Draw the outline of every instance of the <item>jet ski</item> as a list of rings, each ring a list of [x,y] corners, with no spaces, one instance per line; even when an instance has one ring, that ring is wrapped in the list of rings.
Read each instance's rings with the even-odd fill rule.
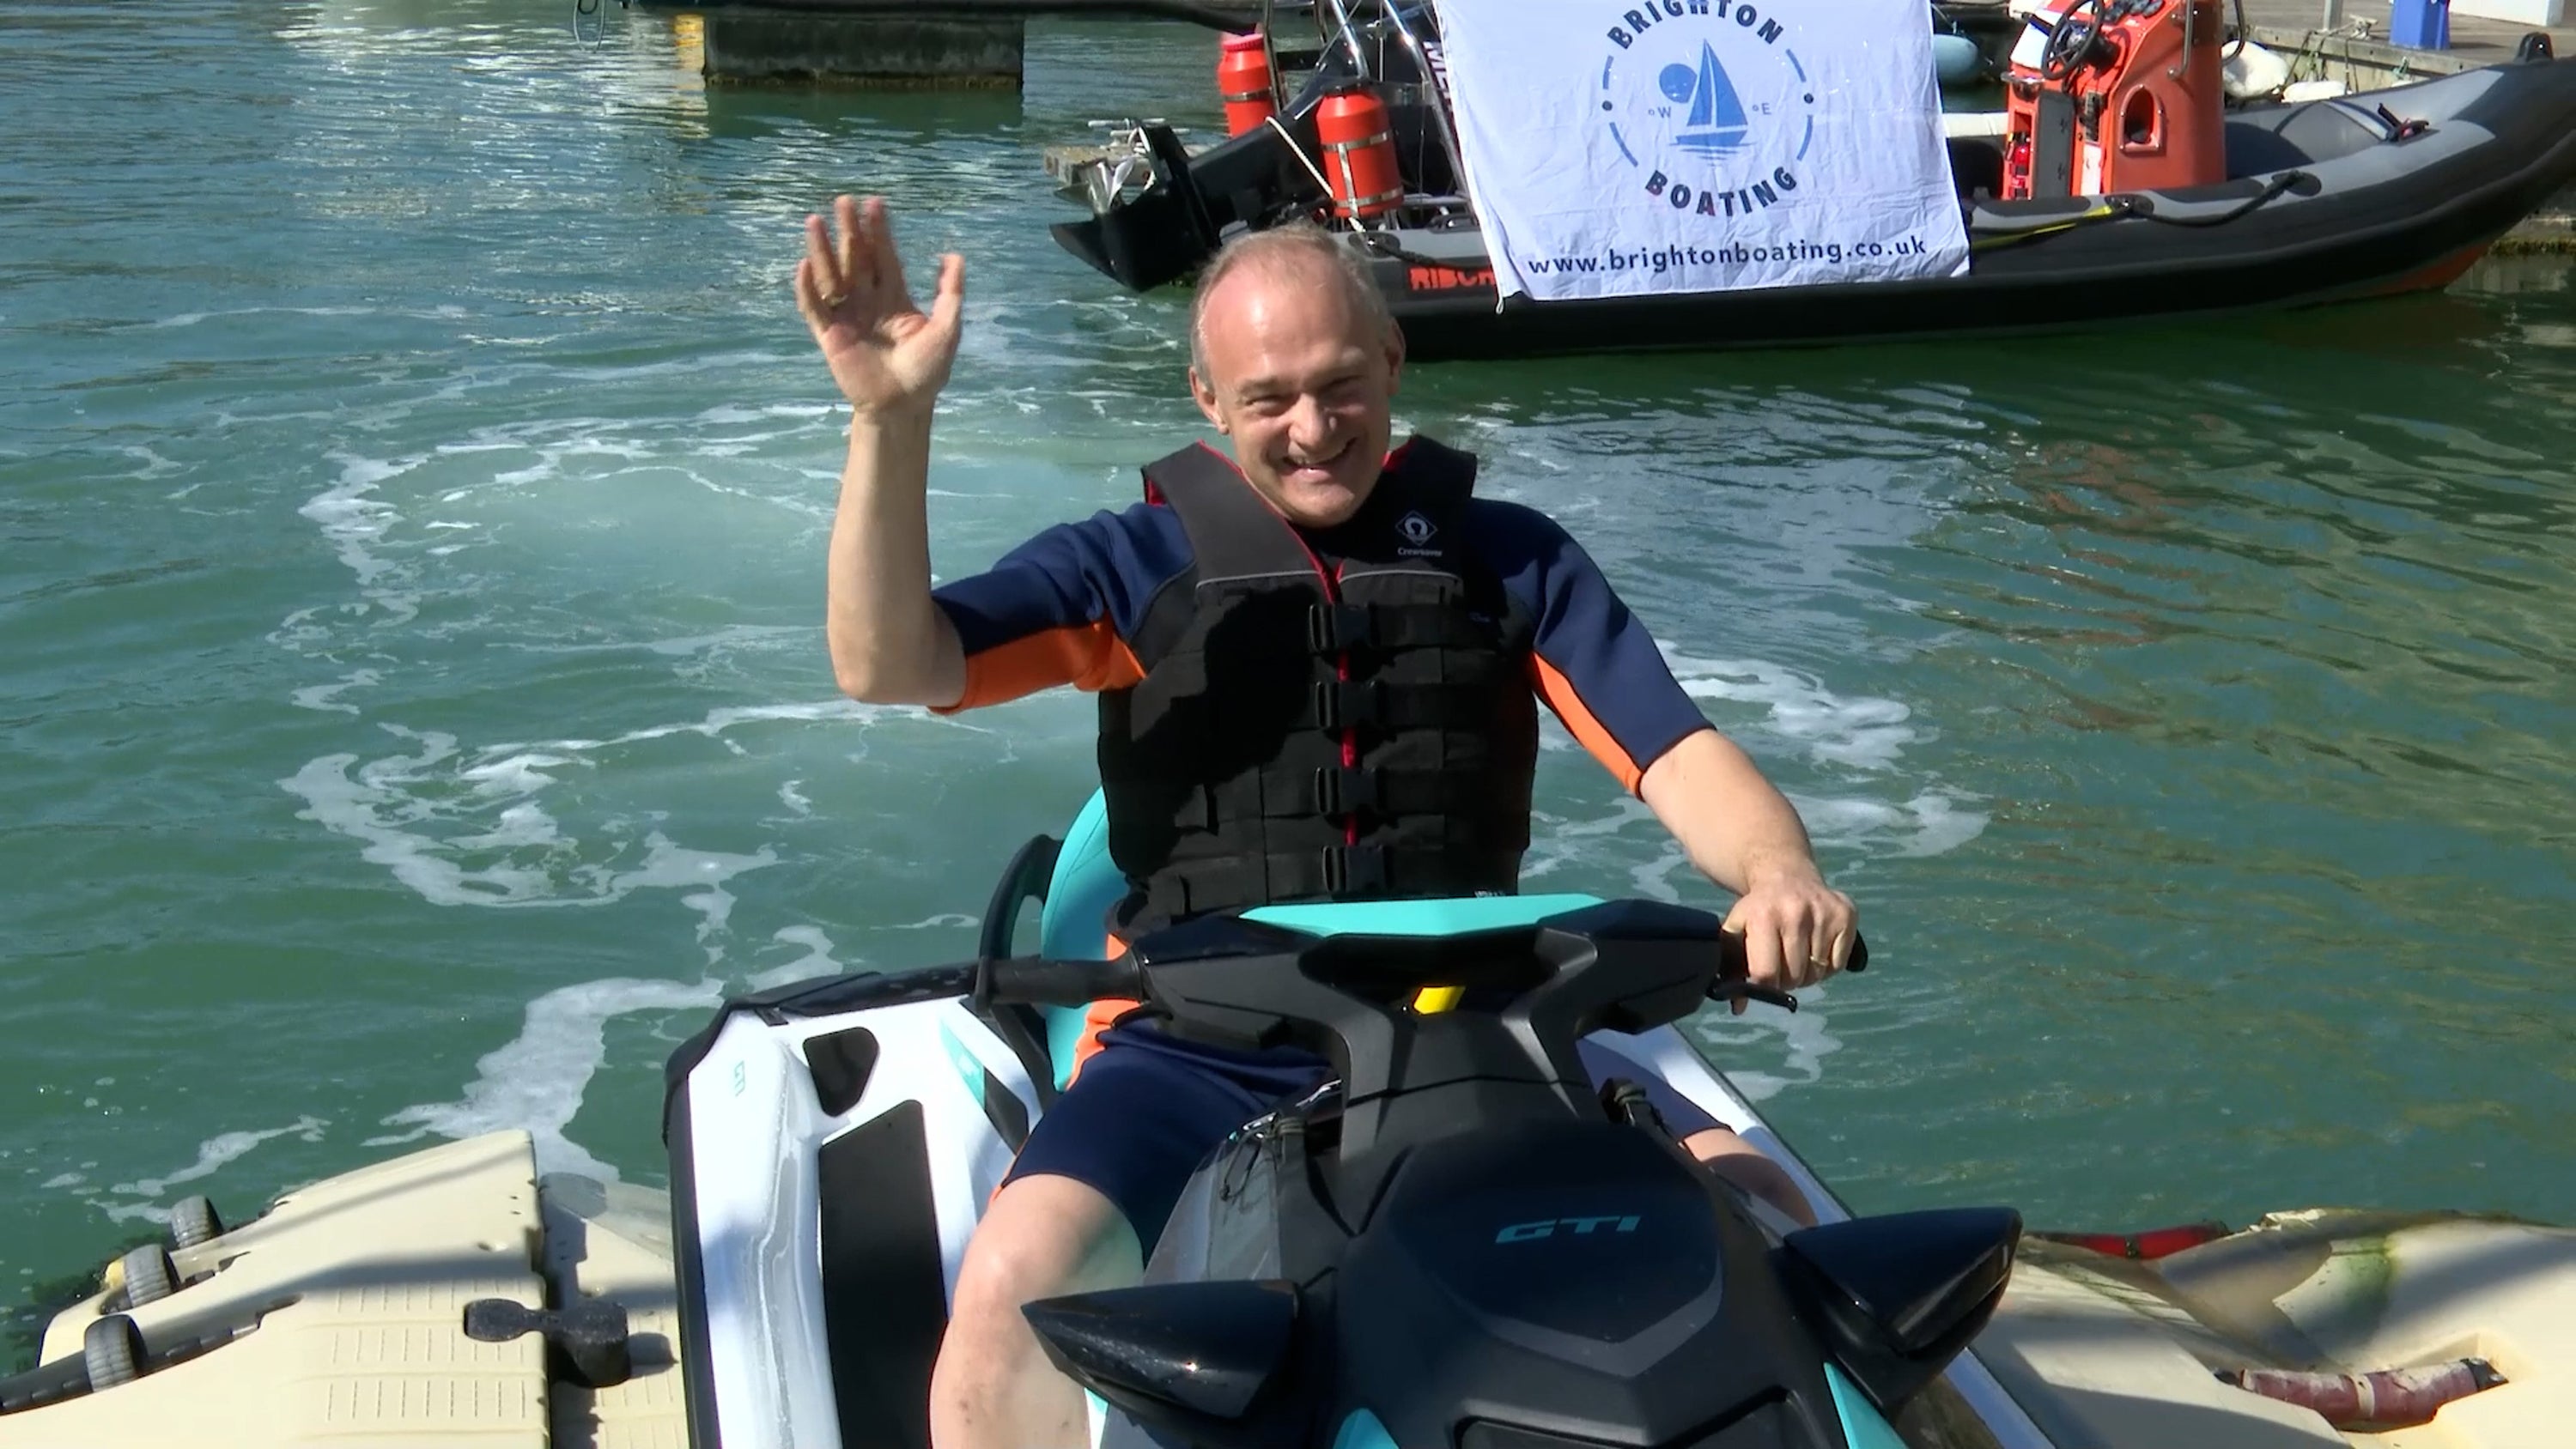
[[[1131,997],[1208,1039],[1308,1046],[1335,1066],[1335,1085],[1250,1125],[1192,1179],[1137,1288],[1030,1305],[1028,1313],[1059,1365],[1095,1396],[1096,1443],[1534,1449],[1604,1444],[1883,1449],[1899,1443],[1887,1420],[1948,1367],[2002,1295],[2021,1225],[2010,1209],[1966,1209],[1841,1221],[1804,1231],[1751,1205],[1693,1163],[1645,1109],[1616,1122],[1574,1052],[1586,1036],[1765,1143],[1758,1118],[1672,1027],[1721,994],[1719,917],[1683,907],[1557,895],[1261,908],[1152,933],[1115,961],[1099,960],[1105,914],[1127,887],[1105,856],[1105,817],[1096,798],[1067,845],[1034,841],[1004,875],[977,961],[898,976],[834,978],[745,997],[674,1058],[668,1127],[692,1431],[697,1444],[925,1444],[928,1374],[974,1217],[1057,1090],[1083,1003]],[[1013,925],[1026,899],[1042,902],[1038,954],[1013,955]],[[1990,1378],[1969,1372],[1967,1390],[2009,1411]],[[1448,1010],[1423,1010],[1420,991],[1456,993]]]
[[[1972,254],[1965,274],[1933,278],[1558,299],[1505,298],[1471,197],[1442,67],[1438,16],[1425,0],[1319,0],[1324,43],[1274,71],[1240,60],[1277,106],[1229,100],[1229,137],[1193,152],[1167,125],[1130,123],[1065,188],[1093,214],[1050,227],[1064,249],[1127,289],[1144,292],[1192,277],[1234,233],[1318,219],[1355,252],[1420,360],[1802,345],[2078,329],[2132,319],[2315,304],[2438,288],[2456,280],[2499,238],[2576,177],[2576,61],[2554,61],[2545,34],[2527,40],[2520,60],[2378,91],[2225,111],[2209,96],[2204,172],[2188,182],[2108,180],[2130,151],[2180,151],[2185,123],[2176,109],[2173,144],[2118,139],[2096,103],[2127,88],[2131,70],[2156,85],[2167,68],[2142,47],[2117,48],[2099,0],[2057,0],[2086,11],[2057,32],[2094,45],[2050,57],[2082,95],[2071,100],[2020,68],[2012,78],[2042,94],[2036,124],[2003,114],[1925,117],[1942,126]],[[2217,0],[2112,0],[2128,29],[2207,9],[2206,43],[2217,34]],[[2212,42],[2199,47],[2213,89],[2221,74]]]
[[[2541,1449],[2576,1413],[2576,1231],[2463,1214],[2326,1211],[2140,1233],[2024,1234],[2010,1210],[1978,1207],[1855,1219],[1676,1027],[1723,982],[1712,916],[1674,906],[1567,895],[1271,908],[1150,936],[1121,961],[1100,961],[1101,918],[1121,893],[1096,795],[1064,840],[1031,840],[997,885],[975,961],[898,973],[835,976],[741,996],[671,1057],[665,1111],[670,1193],[537,1171],[526,1133],[496,1133],[419,1152],[288,1193],[251,1221],[228,1225],[200,1198],[51,1320],[36,1366],[0,1379],[0,1447],[465,1443],[580,1449],[927,1449],[927,1381],[965,1241],[1013,1152],[1062,1087],[1083,999],[1137,996],[1201,1030],[1308,1043],[1337,1066],[1337,1085],[1251,1123],[1198,1172],[1136,1288],[1031,1305],[1055,1361],[1092,1394],[1094,1444],[1359,1449],[1792,1449],[2170,1449]],[[1571,1054],[1580,1038],[1673,1088],[1773,1156],[1821,1223],[1803,1230],[1696,1169],[1616,1085],[1605,1097]],[[1015,954],[1032,905],[1037,951]]]

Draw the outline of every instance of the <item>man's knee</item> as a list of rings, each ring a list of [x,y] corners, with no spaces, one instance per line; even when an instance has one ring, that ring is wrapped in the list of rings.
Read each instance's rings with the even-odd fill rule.
[[[1016,1324],[1020,1305],[1035,1299],[1133,1282],[1141,1273],[1141,1254],[1134,1231],[1110,1200],[1091,1186],[1070,1178],[1042,1175],[1013,1180],[996,1194],[972,1236],[959,1273],[951,1318],[961,1321],[1005,1315]]]
[[[1681,1144],[1710,1171],[1744,1192],[1769,1203],[1801,1226],[1815,1226],[1814,1209],[1788,1172],[1765,1153],[1730,1130],[1720,1127],[1691,1134]]]

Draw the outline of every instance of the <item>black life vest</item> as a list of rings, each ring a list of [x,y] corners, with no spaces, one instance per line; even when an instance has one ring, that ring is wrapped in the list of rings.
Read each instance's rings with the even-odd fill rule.
[[[1195,560],[1150,602],[1130,644],[1145,675],[1135,687],[1101,694],[1099,754],[1111,856],[1135,888],[1116,920],[1128,932],[1210,912],[1297,901],[1512,893],[1526,847],[1537,740],[1536,706],[1527,672],[1534,622],[1485,569],[1469,566],[1464,537],[1475,459],[1418,437],[1398,454],[1355,521],[1335,531],[1359,538],[1332,573],[1298,532],[1222,456],[1195,444],[1146,468],[1147,494],[1177,512]]]

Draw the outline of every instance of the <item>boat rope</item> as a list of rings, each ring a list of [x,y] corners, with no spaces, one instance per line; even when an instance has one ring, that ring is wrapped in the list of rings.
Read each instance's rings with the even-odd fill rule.
[[[2062,233],[2100,221],[2119,219],[2134,214],[2126,197],[2114,196],[2102,200],[2083,212],[2025,226],[2005,227],[1994,225],[1984,226],[1985,235],[1971,237],[1970,248],[1972,253],[1995,250]],[[1970,226],[1972,233],[1980,229],[1972,216]]]
[[[1331,196],[1333,190],[1320,168],[1306,156],[1292,135],[1273,114],[1264,118],[1267,125],[1277,133],[1289,151],[1305,169],[1315,182],[1320,192],[1327,197]]]
[[[2133,214],[2167,225],[2187,227],[2215,227],[2238,220],[2292,190],[2304,182],[2313,183],[2315,179],[2307,172],[2292,170],[2277,174],[2260,192],[2225,212],[2212,216],[2170,216],[2161,214],[2150,207],[2132,207]]]
[[[2172,215],[2159,212],[2147,195],[2122,193],[2108,196],[2083,212],[2022,227],[1979,222],[1972,216],[1969,230],[1986,234],[1971,238],[1971,253],[1991,251],[2036,240],[2100,222],[2133,217],[2172,226],[2201,228],[2231,224],[2304,184],[2313,185],[2316,178],[2304,171],[2292,170],[2277,174],[2258,192],[2226,211],[2210,215]]]

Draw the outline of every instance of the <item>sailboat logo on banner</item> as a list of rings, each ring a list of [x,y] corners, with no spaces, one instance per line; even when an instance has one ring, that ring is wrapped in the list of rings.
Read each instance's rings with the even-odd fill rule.
[[[1810,178],[1805,165],[1817,140],[1822,87],[1800,50],[1807,45],[1867,45],[1865,39],[1825,37],[1811,40],[1767,8],[1783,0],[1641,0],[1603,28],[1607,45],[1595,82],[1603,138],[1632,170],[1641,189],[1673,208],[1723,223],[1788,203]]]
[[[1734,87],[1713,48],[1703,40],[1696,68],[1682,63],[1669,64],[1658,74],[1659,88],[1669,101],[1689,107],[1681,128],[1672,136],[1672,144],[1684,150],[1703,155],[1732,151],[1744,145],[1748,132],[1747,116]]]

